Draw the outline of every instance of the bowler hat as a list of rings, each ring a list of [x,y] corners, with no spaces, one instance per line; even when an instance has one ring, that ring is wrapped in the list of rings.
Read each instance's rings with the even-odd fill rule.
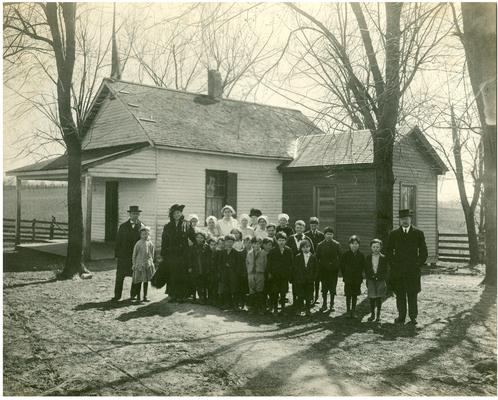
[[[413,211],[409,209],[401,209],[403,210],[399,210],[399,218],[402,218],[409,217],[413,216]]]
[[[175,204],[171,206],[169,210],[169,214],[173,213],[174,211],[178,211],[182,212],[185,207],[185,205]]]
[[[129,207],[129,208],[127,212],[131,213],[132,212],[141,212],[143,211],[138,208],[140,207],[136,205],[132,205],[130,206]]]

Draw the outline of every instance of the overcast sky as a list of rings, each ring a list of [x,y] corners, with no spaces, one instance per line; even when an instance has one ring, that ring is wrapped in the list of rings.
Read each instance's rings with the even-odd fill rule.
[[[297,16],[281,4],[264,4],[258,8],[250,4],[239,4],[231,8],[225,5],[226,12],[238,16],[227,25],[217,23],[207,26],[197,26],[200,14],[207,11],[197,9],[183,16],[179,22],[164,24],[166,20],[185,12],[191,4],[117,4],[118,43],[121,57],[126,50],[132,25],[138,28],[136,43],[148,50],[152,44],[161,42],[162,37],[168,37],[175,28],[187,37],[192,34],[202,42],[217,29],[221,33],[228,28],[230,33],[238,29],[242,31],[250,29],[257,33],[259,40],[268,42],[265,50],[268,54],[268,60],[262,61],[259,73],[278,58],[291,30],[296,27]],[[25,81],[17,77],[4,84],[3,100],[4,104],[3,122],[4,171],[37,161],[42,157],[63,152],[63,148],[56,144],[37,148],[37,154],[17,156],[26,145],[20,138],[38,129],[47,131],[49,124],[44,116],[28,107],[19,92],[24,96],[31,96],[40,93],[53,93],[53,84],[41,73]],[[284,58],[278,69],[279,74],[273,74],[272,79],[248,94],[254,80],[249,78],[236,85],[230,97],[299,109],[310,118],[316,118],[311,110],[316,109],[316,102],[292,94],[288,91],[304,93],[315,99],[320,97],[320,88],[310,89],[312,82],[300,76],[289,78],[285,71],[291,69],[294,62],[290,55]],[[455,48],[459,45],[452,39],[448,39],[447,55],[456,54],[455,58],[448,55],[446,66],[437,65],[438,71],[428,68],[417,75],[411,87],[413,92],[419,93],[431,91],[440,96],[462,89],[449,88],[447,82],[448,70],[453,71],[463,62]],[[111,35],[112,3],[88,5],[92,17],[87,24],[97,24],[101,45],[106,45]],[[206,69],[214,67],[209,48],[197,44],[194,54],[198,54],[202,64],[194,84],[188,87],[189,91],[205,91]],[[458,200],[458,191],[452,173],[448,173],[439,180],[439,201]],[[306,4],[306,10],[332,24],[336,17],[330,4]],[[126,65],[123,75],[124,80],[152,83],[132,59]],[[447,141],[449,132],[436,132],[432,130],[431,135],[435,134]],[[251,42],[242,33],[238,37],[248,47]],[[110,66],[100,72],[103,77],[110,74]],[[289,53],[300,54],[291,44]],[[425,122],[422,118],[416,123],[423,127]],[[248,12],[237,15],[245,7]],[[466,183],[471,188],[471,179]],[[185,69],[190,65],[187,59]],[[199,35],[191,32],[202,31]]]

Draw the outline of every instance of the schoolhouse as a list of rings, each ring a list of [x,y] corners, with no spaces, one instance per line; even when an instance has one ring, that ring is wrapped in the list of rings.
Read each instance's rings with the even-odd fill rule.
[[[324,134],[298,110],[221,98],[221,76],[215,71],[208,71],[208,95],[179,91],[118,80],[104,79],[93,101],[83,141],[82,175],[85,242],[85,256],[90,258],[91,242],[111,242],[115,240],[118,225],[126,220],[128,205],[139,205],[143,212],[140,220],[151,227],[151,234],[156,246],[160,246],[162,227],[168,220],[168,208],[175,203],[186,204],[185,214],[195,213],[200,217],[200,226],[208,215],[219,217],[222,205],[230,204],[240,213],[246,213],[253,207],[260,209],[274,222],[281,211],[291,215],[291,222],[317,215],[321,220],[321,226],[332,225],[342,243],[352,232],[369,239],[373,234],[375,202],[373,159],[373,149],[369,132],[363,131],[337,135]],[[415,128],[396,145],[395,157],[394,216],[400,206],[409,206],[416,211],[415,224],[425,231],[431,259],[436,258],[437,228],[437,176],[448,170],[419,130]],[[67,155],[8,171],[8,175],[16,176],[18,184],[22,179],[67,180]]]

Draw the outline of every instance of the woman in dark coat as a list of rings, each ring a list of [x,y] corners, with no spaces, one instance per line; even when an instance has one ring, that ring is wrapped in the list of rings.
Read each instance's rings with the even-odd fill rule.
[[[345,287],[344,287],[346,299],[347,311],[352,319],[355,315],[355,311],[357,302],[357,296],[361,294],[361,286],[363,279],[363,275],[365,260],[364,256],[359,249],[360,241],[359,237],[354,235],[349,238],[349,245],[350,249],[344,253],[341,258],[340,267],[342,274]]]
[[[162,235],[161,252],[162,262],[160,268],[153,278],[152,283],[155,287],[160,287],[164,286],[167,279],[168,287],[167,292],[171,298],[171,301],[182,301],[188,296],[189,292],[188,258],[189,248],[188,239],[195,243],[195,232],[189,222],[185,221],[182,212],[185,206],[183,205],[175,204],[170,207],[169,214],[170,222],[164,226]]]

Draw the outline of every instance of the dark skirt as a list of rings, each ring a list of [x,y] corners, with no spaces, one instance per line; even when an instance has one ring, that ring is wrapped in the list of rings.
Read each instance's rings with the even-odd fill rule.
[[[344,284],[344,288],[345,296],[349,297],[352,296],[357,296],[361,294],[361,281],[357,282],[345,282]]]

